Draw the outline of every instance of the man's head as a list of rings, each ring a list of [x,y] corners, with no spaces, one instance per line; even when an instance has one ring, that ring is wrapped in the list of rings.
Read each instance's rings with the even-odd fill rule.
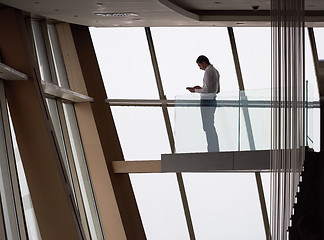
[[[210,64],[209,60],[206,56],[202,55],[201,55],[197,58],[196,62],[201,70],[205,70]]]

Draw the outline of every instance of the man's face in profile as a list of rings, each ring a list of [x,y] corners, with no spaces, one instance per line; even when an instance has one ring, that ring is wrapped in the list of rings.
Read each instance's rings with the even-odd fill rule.
[[[207,66],[205,65],[208,65],[204,62],[200,63],[197,63],[199,67],[201,70],[205,70]]]

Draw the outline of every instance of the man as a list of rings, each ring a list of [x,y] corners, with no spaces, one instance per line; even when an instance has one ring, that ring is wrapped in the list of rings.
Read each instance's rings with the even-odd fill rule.
[[[212,64],[210,64],[209,60],[206,56],[202,55],[197,58],[196,62],[201,70],[205,71],[203,79],[203,87],[197,86],[191,87],[187,87],[188,90],[193,93],[201,93],[201,112],[203,128],[206,134],[207,144],[207,148],[208,152],[219,152],[219,147],[218,138],[214,124],[214,116],[216,108],[216,95],[220,90],[219,78],[220,76],[218,71],[214,68]]]

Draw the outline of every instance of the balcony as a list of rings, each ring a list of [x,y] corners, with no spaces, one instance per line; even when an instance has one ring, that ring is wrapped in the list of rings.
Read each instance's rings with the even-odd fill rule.
[[[162,172],[251,172],[270,171],[271,127],[272,110],[271,93],[271,89],[256,90],[235,92],[223,92],[217,95],[216,100],[201,101],[201,94],[194,94],[177,97],[175,105],[175,114],[174,121],[176,154],[162,154],[161,169]],[[309,101],[310,98],[307,90],[305,108],[305,128],[306,134],[305,145],[311,147],[313,143],[312,121],[313,117],[313,110],[319,107],[319,102]],[[296,106],[302,108],[302,104]],[[213,134],[208,134],[209,130]]]

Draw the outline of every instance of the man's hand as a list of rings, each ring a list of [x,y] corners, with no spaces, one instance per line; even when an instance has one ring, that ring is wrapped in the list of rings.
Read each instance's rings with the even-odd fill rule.
[[[191,93],[195,93],[195,89],[201,89],[201,87],[199,86],[196,86],[192,87],[187,87],[186,89],[190,91]]]
[[[196,92],[195,91],[195,88],[193,87],[187,87],[186,89],[190,91],[192,93]]]

